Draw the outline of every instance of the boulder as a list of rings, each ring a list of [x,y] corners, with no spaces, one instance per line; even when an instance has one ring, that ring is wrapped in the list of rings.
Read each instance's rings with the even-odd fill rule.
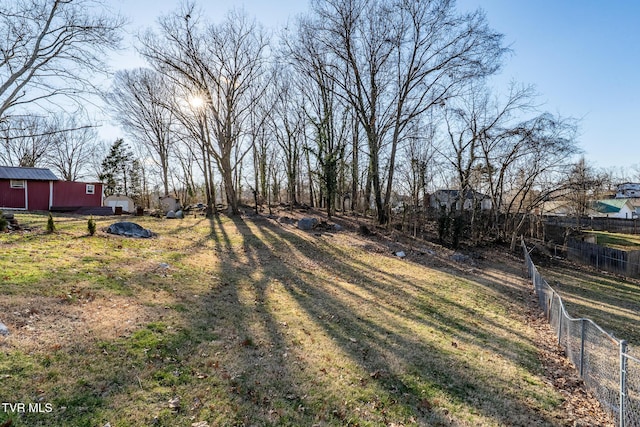
[[[313,229],[317,226],[319,222],[316,218],[303,218],[298,221],[297,227],[302,230],[308,231]]]
[[[111,225],[107,228],[106,232],[110,234],[120,235],[128,237],[132,237],[147,238],[152,237],[153,233],[149,230],[145,229],[141,226],[135,223],[131,222],[119,222]]]
[[[169,219],[174,219],[176,218],[176,214],[173,210],[169,210],[166,215],[166,218]]]
[[[5,335],[3,336],[9,335],[9,331],[8,327],[1,322],[0,323],[0,335]]]
[[[175,218],[179,219],[183,219],[184,218],[184,214],[182,210],[179,210],[175,212]]]

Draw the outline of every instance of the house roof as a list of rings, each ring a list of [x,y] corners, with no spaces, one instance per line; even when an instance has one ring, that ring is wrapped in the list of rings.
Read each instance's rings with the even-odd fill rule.
[[[59,180],[57,176],[50,170],[45,168],[32,168],[20,167],[0,166],[0,179],[29,180],[40,180],[44,181]]]
[[[446,195],[451,198],[457,198],[460,191],[459,190],[445,189],[435,190],[434,196],[438,197],[438,195]],[[491,198],[489,196],[472,190],[467,190],[465,194],[465,199],[476,199],[478,200],[487,199]]]
[[[547,214],[558,213],[567,214],[572,212],[573,208],[570,201],[566,200],[551,200],[549,201],[544,201],[542,204],[542,211]]]
[[[591,209],[597,212],[605,214],[612,213],[617,213],[628,203],[628,199],[607,199],[603,200],[599,200],[592,202]]]

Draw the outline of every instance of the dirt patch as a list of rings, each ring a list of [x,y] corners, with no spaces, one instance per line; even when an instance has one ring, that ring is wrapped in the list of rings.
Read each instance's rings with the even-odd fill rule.
[[[80,341],[90,341],[116,338],[130,333],[155,317],[153,310],[124,297],[115,297],[107,299],[95,298],[90,295],[77,296],[69,295],[65,298],[53,298],[37,297],[24,300],[16,299],[6,306],[6,311],[3,315],[3,322],[9,327],[10,333],[1,344],[17,348],[25,352],[39,351],[69,346]]]

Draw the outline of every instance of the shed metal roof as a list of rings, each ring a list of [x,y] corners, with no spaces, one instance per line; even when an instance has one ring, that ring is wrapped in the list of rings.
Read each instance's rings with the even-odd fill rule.
[[[0,166],[0,179],[29,180],[42,180],[47,181],[54,180],[56,181],[60,179],[50,170],[45,168],[30,168],[20,167]]]

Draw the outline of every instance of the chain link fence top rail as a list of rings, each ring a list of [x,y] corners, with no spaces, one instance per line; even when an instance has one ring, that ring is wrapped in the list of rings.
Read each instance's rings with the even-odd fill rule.
[[[631,356],[626,341],[616,339],[591,320],[584,318],[572,318],[568,313],[560,296],[543,278],[530,258],[530,254],[523,240],[522,245],[528,275],[534,287],[539,304],[567,357],[574,364],[585,384],[592,392],[604,408],[615,420],[618,427],[640,426],[640,360]]]

